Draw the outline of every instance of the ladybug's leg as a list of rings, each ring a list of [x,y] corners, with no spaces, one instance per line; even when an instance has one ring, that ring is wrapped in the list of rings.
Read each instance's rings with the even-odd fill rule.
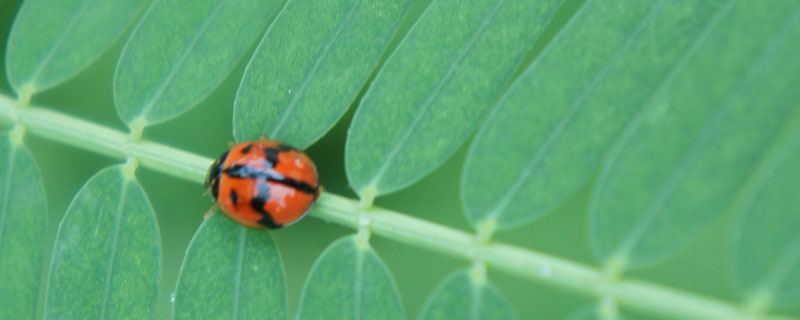
[[[203,216],[203,220],[206,220],[217,208],[217,204],[214,204]]]

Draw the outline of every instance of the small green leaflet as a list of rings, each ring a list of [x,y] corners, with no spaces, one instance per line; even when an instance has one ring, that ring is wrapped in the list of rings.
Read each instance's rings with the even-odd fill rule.
[[[9,37],[6,58],[6,67],[10,84],[17,94],[31,94],[55,86],[72,77],[85,68],[107,50],[139,14],[146,0],[25,0],[18,13]]]
[[[41,176],[34,160],[27,148],[18,141],[14,141],[9,133],[0,133],[0,271],[0,319],[30,319],[34,318],[39,299],[39,288],[43,259],[44,233],[46,222],[46,201]]]
[[[269,232],[244,227],[232,221],[221,212],[216,212],[205,220],[196,233],[187,251],[179,276],[173,303],[173,319],[286,319],[286,287],[282,261],[278,250]]]
[[[598,179],[590,204],[590,239],[595,253],[606,263],[618,270],[650,264],[666,258],[691,242],[715,217],[728,208],[771,144],[781,132],[782,124],[797,108],[796,102],[800,95],[794,84],[800,82],[800,62],[797,58],[800,46],[800,3],[793,0],[763,2],[759,0],[729,0],[717,9],[708,26],[685,56],[664,79],[642,110],[628,125],[610,152]],[[711,2],[702,1],[705,7]]]
[[[77,194],[68,208],[58,230],[52,255],[44,313],[44,319],[119,319],[123,318],[147,319],[152,317],[156,300],[160,270],[161,250],[160,237],[153,209],[140,185],[130,173],[127,166],[113,166],[101,170],[86,183]]]
[[[555,12],[562,0],[486,1],[436,0],[429,6],[389,58],[374,80],[357,110],[347,136],[345,158],[348,180],[358,194],[385,194],[404,188],[430,173],[443,162],[468,138],[504,88],[525,54],[531,49],[539,33]]]
[[[255,140],[263,136],[282,141],[301,149],[306,148],[331,128],[345,112],[374,68],[411,2],[410,0],[390,1],[343,0],[329,1],[299,1],[289,0],[269,28],[249,63],[236,96],[233,121],[234,135],[237,141]]]
[[[517,319],[510,304],[500,292],[488,279],[476,280],[475,275],[471,274],[470,269],[455,271],[445,278],[434,290],[423,307],[418,319],[423,320],[469,319],[470,320]]]
[[[651,1],[629,0],[589,0],[540,55],[513,84],[490,114],[471,145],[464,168],[461,186],[461,199],[468,217],[474,226],[494,220],[500,230],[530,222],[554,209],[591,178],[615,139],[669,72],[699,38],[725,0],[667,0]]]
[[[300,298],[297,319],[404,319],[403,309],[398,290],[387,267],[370,246],[355,236],[347,236],[332,243],[320,256],[314,264],[307,278]]]
[[[245,0],[195,0],[190,3],[178,0],[154,1],[128,40],[119,59],[114,79],[114,98],[118,114],[125,123],[129,124],[138,119],[142,125],[153,124],[165,121],[187,111],[200,102],[221,83],[245,53],[249,50],[280,2],[276,0],[253,1]]]
[[[735,273],[739,289],[747,299],[780,306],[795,305],[800,301],[800,233],[797,228],[800,224],[800,198],[797,193],[800,188],[800,111],[795,114],[795,121],[786,127],[789,134],[776,140],[775,147],[768,155],[743,196],[739,206],[740,222],[732,231]]]

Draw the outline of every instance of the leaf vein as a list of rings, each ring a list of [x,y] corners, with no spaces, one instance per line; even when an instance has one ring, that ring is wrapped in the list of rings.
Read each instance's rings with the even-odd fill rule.
[[[88,7],[88,3],[92,1],[84,0],[83,4],[79,8],[71,18],[66,27],[62,31],[58,38],[52,45],[46,56],[39,62],[27,83],[27,84],[21,86],[24,87],[29,84],[35,87],[34,84],[46,65],[52,60],[56,53],[64,43],[68,35],[80,19],[79,19],[85,12]]]
[[[5,187],[2,205],[2,210],[0,210],[0,248],[2,245],[3,235],[8,214],[7,209],[9,201],[11,185],[11,178],[14,172],[15,160],[16,158],[17,148],[12,146],[12,150],[8,155],[8,164],[9,162],[6,178],[4,182],[4,187]]]
[[[359,245],[355,243],[356,251],[356,269],[354,283],[354,320],[361,320],[361,306],[362,302],[363,286],[363,267],[366,250],[370,249],[362,249],[358,247]]]
[[[433,90],[419,108],[418,112],[410,124],[405,130],[403,134],[394,145],[384,160],[383,164],[379,167],[368,186],[376,187],[379,181],[399,153],[402,146],[410,137],[416,127],[418,126],[422,119],[441,92],[446,84],[448,84],[456,70],[460,65],[470,49],[476,44],[478,39],[486,30],[489,24],[502,6],[506,0],[500,0],[472,33],[465,46],[460,49],[455,59],[451,61],[446,72],[437,83]]]
[[[161,97],[176,75],[178,71],[195,47],[201,38],[205,33],[216,15],[220,12],[223,5],[228,0],[220,0],[215,6],[211,14],[203,23],[200,28],[193,36],[188,46],[183,49],[180,56],[172,66],[166,78],[163,79],[156,90],[145,103],[138,117],[147,117],[150,111],[155,104],[157,100]]]
[[[114,225],[114,230],[112,242],[108,260],[110,264],[106,273],[104,290],[103,301],[98,319],[104,319],[107,308],[112,284],[111,280],[115,264],[116,255],[119,239],[120,228],[122,217],[122,210],[127,197],[127,192],[131,182],[129,181],[125,181],[121,189],[119,200],[119,203],[116,209],[116,213]]]
[[[318,71],[324,60],[327,56],[332,46],[339,37],[347,22],[351,20],[356,10],[362,2],[362,0],[357,0],[350,8],[343,19],[338,25],[331,38],[328,39],[320,53],[317,57],[313,66],[304,76],[301,85],[287,107],[281,115],[279,121],[268,136],[271,138],[275,138],[277,134],[284,125],[296,106],[301,97],[304,93],[311,81]]]
[[[236,271],[234,279],[234,285],[232,306],[231,319],[238,319],[238,308],[241,284],[241,277],[242,273],[244,256],[244,252],[246,247],[246,231],[247,231],[245,227],[239,226],[240,232],[238,242],[238,246]]]
[[[685,157],[681,161],[678,167],[670,176],[662,187],[657,192],[652,203],[645,212],[643,217],[634,227],[630,233],[619,246],[618,252],[626,254],[635,248],[640,243],[645,231],[655,220],[659,212],[666,203],[667,198],[673,193],[678,182],[687,172],[689,165],[699,154],[704,148],[718,127],[724,123],[724,119],[739,95],[741,95],[744,87],[749,84],[755,74],[760,71],[769,56],[785,36],[785,32],[780,32],[769,41],[769,45],[760,56],[756,57],[756,62],[724,102],[714,114],[709,125],[704,129]],[[714,16],[717,23],[730,9],[736,0],[730,0],[724,9],[717,12],[722,14]]]
[[[645,16],[628,37],[623,45],[615,51],[611,58],[605,62],[602,68],[593,79],[591,83],[585,88],[573,103],[564,117],[562,117],[556,127],[546,139],[519,176],[518,175],[513,184],[487,216],[487,220],[499,216],[506,209],[510,202],[518,193],[526,180],[530,178],[534,168],[543,160],[547,152],[552,148],[556,141],[563,133],[569,123],[585,106],[590,93],[594,91],[598,84],[606,77],[612,66],[618,62],[625,50],[631,47],[636,39],[640,36],[649,21],[648,19],[658,13],[666,0],[662,0],[655,4],[646,17]]]

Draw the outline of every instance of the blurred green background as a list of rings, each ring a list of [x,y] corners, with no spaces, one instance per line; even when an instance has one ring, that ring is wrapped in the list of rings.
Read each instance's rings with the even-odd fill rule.
[[[185,250],[203,215],[213,204],[202,186],[141,168],[137,173],[157,213],[163,242],[162,280],[156,314],[158,319],[170,318],[169,300]],[[726,231],[732,215],[726,214],[690,248],[656,266],[631,272],[631,277],[726,300],[736,301],[730,282],[730,267]],[[222,85],[200,105],[179,118],[147,129],[143,136],[147,139],[213,158],[226,149],[232,140],[231,125],[232,101],[246,61],[242,60]],[[32,150],[41,170],[48,199],[48,244],[52,243],[58,224],[72,197],[86,180],[101,168],[119,161],[28,135],[25,140]],[[494,239],[590,265],[595,263],[586,238],[586,203],[590,190],[584,188],[558,209],[533,224],[497,234]],[[122,45],[121,40],[99,60],[77,77],[62,85],[34,97],[32,103],[121,130],[126,130],[114,111],[111,86],[114,66]],[[434,173],[408,189],[377,199],[377,205],[463,230],[470,228],[460,206],[458,186],[466,148],[462,147],[455,155]],[[469,262],[373,236],[372,244],[392,271],[402,295],[407,317],[414,318],[428,295],[440,280],[455,269],[469,266]],[[309,218],[288,228],[273,232],[284,259],[289,295],[289,312],[294,315],[303,282],[313,262],[326,246],[342,235],[353,233],[351,229]],[[490,269],[490,278],[508,298],[521,318],[562,319],[593,302],[592,297],[520,279]],[[341,122],[325,137],[307,150],[318,166],[322,183],[329,192],[356,198],[346,182],[343,153],[347,126],[352,115],[352,108]],[[5,44],[14,15],[21,2],[17,0],[0,0],[0,33],[4,39],[0,44],[0,51],[5,52]],[[0,77],[0,93],[12,95],[4,72]],[[410,16],[417,16],[429,1],[417,1]],[[626,318],[650,318],[633,310],[623,310]],[[789,314],[800,315],[800,308],[785,311]],[[529,62],[541,46],[529,54]]]

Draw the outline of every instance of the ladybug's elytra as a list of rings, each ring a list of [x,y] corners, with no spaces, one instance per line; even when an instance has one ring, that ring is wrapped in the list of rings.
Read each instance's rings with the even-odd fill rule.
[[[314,164],[304,153],[287,145],[272,140],[259,140],[237,144],[218,158],[210,167],[206,182],[214,199],[228,216],[241,224],[249,227],[274,229],[294,223],[304,216],[319,196],[318,177]]]

